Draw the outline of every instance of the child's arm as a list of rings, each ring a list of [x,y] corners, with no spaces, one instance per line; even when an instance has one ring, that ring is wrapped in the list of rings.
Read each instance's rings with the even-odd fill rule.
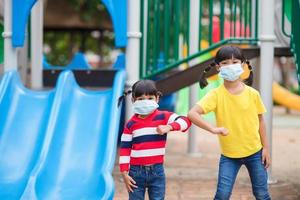
[[[168,112],[166,112],[167,117],[166,120],[167,120],[166,125],[159,125],[157,128],[157,130],[158,134],[162,135],[167,133],[171,131],[180,131],[184,132],[190,128],[191,124],[190,120],[186,117],[177,115],[176,113]]]
[[[264,119],[262,114],[260,114],[258,115],[259,119],[259,132],[261,141],[263,148],[262,157],[262,161],[265,166],[265,168],[268,168],[270,166],[271,162],[271,160],[269,152],[269,146],[267,138],[265,124]]]
[[[126,124],[126,126],[121,137],[120,154],[119,160],[120,170],[124,180],[125,185],[128,191],[133,192],[133,188],[137,188],[136,183],[128,174],[129,170],[130,157],[132,145],[132,135]]]
[[[192,123],[199,127],[208,131],[214,134],[220,134],[225,136],[228,135],[228,131],[226,128],[222,127],[215,127],[213,126],[209,123],[204,120],[201,115],[205,113],[204,112],[202,108],[198,105],[196,105],[189,111],[188,116],[189,120],[190,119]]]

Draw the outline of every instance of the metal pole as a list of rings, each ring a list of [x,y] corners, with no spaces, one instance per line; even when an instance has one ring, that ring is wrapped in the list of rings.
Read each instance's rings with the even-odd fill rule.
[[[144,20],[142,24],[144,25],[141,28],[142,31],[143,29],[142,37],[143,35],[143,40],[141,41],[143,44],[143,53],[142,57],[139,58],[142,59],[141,65],[139,69],[140,69],[140,75],[141,74],[145,75],[146,73],[146,69],[145,67],[142,67],[147,65],[147,51],[148,53],[147,46],[147,33],[148,35],[147,31],[148,25],[147,26],[148,20],[148,6],[150,6],[148,2],[148,0],[144,0],[146,1],[143,1],[144,7],[142,8],[143,10],[143,12],[140,12],[144,14],[143,19]],[[142,71],[141,69],[145,70],[145,71]]]
[[[34,6],[32,9],[31,20],[31,84],[32,88],[37,89],[41,89],[42,87],[42,67],[43,45],[43,0],[39,0]]]
[[[189,23],[190,21],[189,30],[189,36],[190,42],[189,53],[190,55],[198,52],[199,50],[199,24],[200,26],[199,17],[199,10],[200,6],[199,4],[199,0],[190,0],[190,6],[189,19],[190,17]],[[188,143],[188,154],[193,155],[199,155],[197,145],[197,129],[195,125],[192,125],[189,132]],[[198,100],[198,94],[199,88],[197,84],[193,84],[189,89],[189,107],[192,108]],[[191,61],[190,63],[189,61],[189,66],[191,66],[196,62]]]
[[[18,49],[18,60],[17,58],[18,65],[18,69],[22,82],[23,80],[24,85],[26,85],[27,74],[28,58],[28,37],[26,37],[24,42],[24,46],[22,48]],[[26,35],[28,35],[27,32]]]
[[[128,9],[127,28],[128,30],[127,34],[128,40],[126,51],[126,60],[127,80],[126,85],[127,89],[131,87],[139,78],[139,59],[140,43],[140,39],[142,35],[140,31],[140,7],[141,3],[140,1],[132,0],[128,0]],[[128,119],[133,115],[131,100],[132,99],[128,98],[126,100],[126,119]]]
[[[274,44],[275,40],[274,29],[274,0],[262,0],[261,3],[261,24],[260,29],[261,27],[260,38],[261,44],[260,57],[261,61],[260,76],[260,90],[262,98],[268,112],[265,114],[266,128],[268,138],[270,147],[270,154],[272,159],[272,117],[273,113],[272,111],[273,107],[272,92],[273,72],[274,52]],[[272,164],[268,170],[268,176],[269,174],[268,182],[271,183],[277,182],[272,178]],[[264,11],[268,10],[268,12]]]
[[[17,70],[17,51],[12,45],[12,0],[5,0],[4,5],[4,30],[3,34],[4,40],[4,71],[14,70],[13,69]]]

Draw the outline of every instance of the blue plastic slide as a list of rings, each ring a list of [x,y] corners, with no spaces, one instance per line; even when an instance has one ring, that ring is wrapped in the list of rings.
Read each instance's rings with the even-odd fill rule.
[[[16,72],[8,72],[2,79],[0,86],[0,199],[19,199],[23,192],[31,172],[39,155],[45,134],[48,119],[54,95],[54,91],[46,92],[36,92],[30,91],[23,87]]]
[[[23,87],[16,72],[7,72],[2,79],[0,87],[0,200],[7,199],[11,200],[18,199],[64,200],[83,199],[113,199],[114,185],[111,174],[114,164],[120,116],[120,110],[117,106],[117,99],[122,93],[125,80],[125,72],[121,70],[115,73],[113,87],[99,91],[90,91],[80,88],[77,84],[71,71],[62,72],[57,82],[56,88],[50,91],[40,92],[31,91]]]

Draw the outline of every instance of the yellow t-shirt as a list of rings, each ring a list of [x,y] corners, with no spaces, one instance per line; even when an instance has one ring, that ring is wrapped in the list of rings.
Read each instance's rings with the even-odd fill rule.
[[[259,132],[259,120],[258,115],[267,112],[258,92],[254,89],[245,85],[244,90],[240,94],[234,95],[227,90],[223,84],[221,86],[211,91],[202,99],[197,103],[204,111],[205,114],[212,111],[215,112],[217,127],[224,127],[228,129],[229,133],[227,136],[223,136],[219,135],[219,139],[222,153],[225,156],[233,158],[239,158],[246,157],[255,153],[262,148]]]

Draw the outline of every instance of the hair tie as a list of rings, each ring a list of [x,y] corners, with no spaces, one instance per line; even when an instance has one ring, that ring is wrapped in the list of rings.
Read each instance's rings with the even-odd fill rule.
[[[212,63],[209,67],[205,68],[203,72],[204,72],[204,74],[208,73],[211,69],[213,64]]]
[[[119,107],[127,95],[131,94],[132,92],[132,90],[127,90],[129,91],[124,91],[122,97],[121,95],[118,99],[118,107]]]
[[[163,93],[159,91],[158,90],[157,95],[160,97],[164,96],[163,95]]]
[[[245,61],[245,62],[248,66],[249,71],[253,71],[253,68],[248,60]]]

